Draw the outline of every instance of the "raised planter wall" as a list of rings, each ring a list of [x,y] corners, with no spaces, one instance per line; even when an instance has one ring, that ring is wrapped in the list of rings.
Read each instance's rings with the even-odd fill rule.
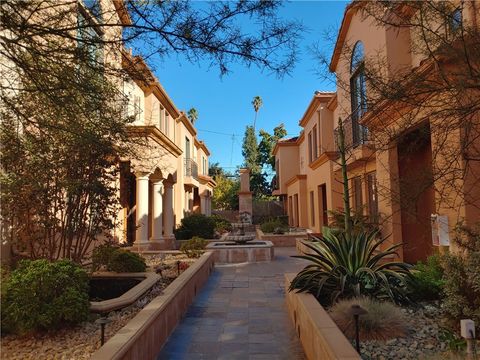
[[[258,226],[256,229],[257,239],[261,240],[270,241],[274,244],[275,247],[295,247],[297,239],[302,238],[302,235],[299,233],[291,234],[287,233],[283,234],[269,234],[271,233],[265,234]]]
[[[314,252],[309,248],[303,244],[303,241],[307,241],[307,240],[303,238],[301,239],[297,239],[296,242],[296,248],[299,255],[309,254],[313,254]]]
[[[177,325],[196,295],[207,280],[214,267],[214,260],[213,253],[207,251],[199,259],[168,286],[163,293],[153,300],[99,349],[93,355],[91,359],[101,360],[110,359],[155,359],[166,341]]]
[[[336,325],[322,306],[318,302],[313,295],[305,293],[288,292],[288,289],[295,274],[290,273],[285,275],[286,299],[288,312],[293,322],[297,334],[302,344],[307,359],[312,360],[328,360],[332,359],[353,360],[361,360],[361,358],[341,331]]]

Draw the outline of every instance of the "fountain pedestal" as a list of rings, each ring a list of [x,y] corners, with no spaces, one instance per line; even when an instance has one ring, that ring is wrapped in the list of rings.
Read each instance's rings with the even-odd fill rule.
[[[250,170],[247,168],[243,168],[239,170],[240,174],[240,191],[238,192],[239,198],[239,212],[242,213],[248,212],[251,216],[253,210],[252,199],[252,193],[250,190]]]
[[[240,263],[249,262],[247,263],[269,261],[274,260],[274,247],[271,241],[257,241],[250,241],[244,244],[238,244],[234,242],[225,241],[219,242],[212,242],[207,245],[206,249],[214,252],[215,259],[215,263],[221,264],[234,263]]]

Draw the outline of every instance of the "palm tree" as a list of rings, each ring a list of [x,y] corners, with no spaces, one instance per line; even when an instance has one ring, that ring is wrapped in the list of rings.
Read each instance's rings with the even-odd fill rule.
[[[255,96],[252,101],[252,104],[254,108],[255,114],[255,118],[253,126],[254,132],[255,134],[255,129],[256,125],[257,115],[260,108],[262,107],[263,103],[262,98],[259,96]]]
[[[198,111],[193,107],[188,111],[187,115],[189,119],[192,123],[193,124],[198,118]]]

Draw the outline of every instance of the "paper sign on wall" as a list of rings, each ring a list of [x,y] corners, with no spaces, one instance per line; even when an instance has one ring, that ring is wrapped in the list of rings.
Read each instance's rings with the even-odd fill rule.
[[[448,222],[448,217],[445,215],[437,215],[433,218],[432,225],[432,240],[434,246],[450,246],[450,242]]]

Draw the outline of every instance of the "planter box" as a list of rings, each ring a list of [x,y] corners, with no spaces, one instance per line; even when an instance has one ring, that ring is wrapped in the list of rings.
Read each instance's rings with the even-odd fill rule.
[[[309,248],[303,244],[303,241],[309,241],[304,238],[300,239],[297,239],[296,242],[296,248],[299,255],[310,254],[314,254],[314,252]]]
[[[155,359],[169,336],[173,331],[200,289],[207,280],[214,267],[214,260],[213,253],[207,251],[191,266],[186,270],[167,287],[162,294],[153,300],[99,349],[93,355],[91,359],[101,360],[110,359]]]
[[[151,272],[137,273],[124,273],[102,272],[95,272],[93,275],[94,278],[110,278],[114,279],[121,278],[144,278],[141,282],[120,296],[112,299],[101,301],[90,301],[90,311],[97,313],[107,313],[111,311],[123,308],[133,303],[153,286],[161,277],[155,273]]]
[[[275,247],[295,247],[297,239],[303,236],[307,236],[300,233],[290,233],[286,232],[285,234],[280,234],[264,233],[258,226],[256,229],[257,238],[260,240],[271,241]]]
[[[328,360],[332,359],[353,360],[361,360],[361,358],[341,331],[336,325],[322,306],[318,302],[313,295],[305,293],[288,292],[291,281],[296,274],[285,274],[285,283],[287,308],[294,325],[297,334],[302,344],[307,359],[312,360]]]

